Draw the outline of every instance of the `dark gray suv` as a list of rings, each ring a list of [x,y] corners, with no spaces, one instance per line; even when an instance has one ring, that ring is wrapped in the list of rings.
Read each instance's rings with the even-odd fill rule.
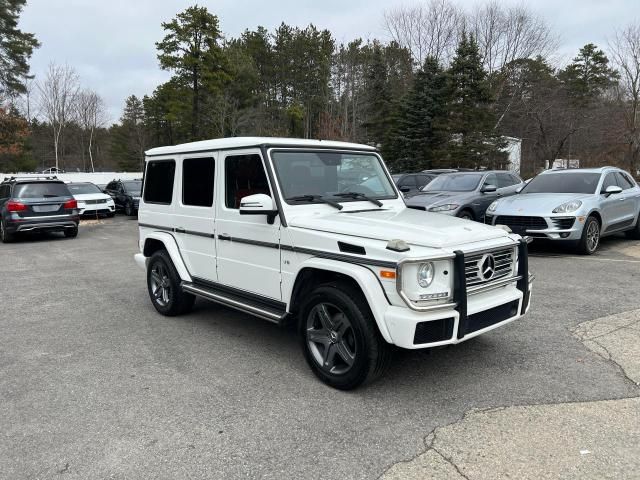
[[[78,232],[79,217],[77,203],[71,194],[65,183],[54,178],[12,177],[4,180],[0,185],[0,238],[3,243],[11,242],[17,233],[28,232],[62,231],[66,237],[76,237]]]
[[[417,194],[406,200],[407,207],[451,215],[470,220],[483,221],[488,206],[494,201],[499,198],[515,194],[518,188],[524,185],[522,179],[512,172],[495,170],[491,171],[458,172],[440,175],[427,185]]]

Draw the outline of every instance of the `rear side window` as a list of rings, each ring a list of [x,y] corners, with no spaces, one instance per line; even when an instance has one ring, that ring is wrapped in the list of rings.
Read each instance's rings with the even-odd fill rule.
[[[183,179],[182,183],[183,189],[183,204],[193,206],[210,207],[213,205],[214,191],[214,181],[215,167],[213,158],[193,158],[183,160]]]
[[[399,182],[398,186],[401,187],[409,187],[411,188],[416,187],[416,177],[412,175],[409,175],[404,178]]]
[[[146,203],[171,204],[172,200],[175,169],[175,161],[171,160],[169,161],[165,160],[163,161],[152,161],[147,163],[146,173],[144,183],[144,200]]]
[[[14,189],[14,198],[41,198],[64,197],[71,196],[71,195],[67,187],[64,183],[55,183],[52,182],[48,183],[35,183],[17,184]]]

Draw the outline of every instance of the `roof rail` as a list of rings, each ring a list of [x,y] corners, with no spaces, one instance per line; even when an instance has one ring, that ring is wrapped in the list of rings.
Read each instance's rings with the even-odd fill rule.
[[[40,180],[58,180],[57,176],[53,175],[54,176],[25,176],[27,175],[20,176],[16,175],[16,176],[5,177],[3,181],[16,181],[21,179]]]

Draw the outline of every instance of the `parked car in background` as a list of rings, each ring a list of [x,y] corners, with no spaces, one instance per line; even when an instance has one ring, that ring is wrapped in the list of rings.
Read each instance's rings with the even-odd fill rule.
[[[508,226],[514,232],[536,238],[554,241],[572,242],[581,254],[593,254],[598,248],[601,237],[621,232],[634,239],[640,239],[640,224],[638,220],[640,209],[640,189],[630,174],[617,168],[604,167],[593,169],[550,170],[541,173],[524,186],[518,195],[496,201],[488,208],[486,222],[495,225],[499,224]]]
[[[470,220],[483,221],[486,210],[490,204],[498,198],[515,194],[517,189],[525,183],[514,173],[505,171],[473,171],[471,172],[460,172],[443,174],[438,176],[418,193],[407,200],[407,207],[455,216]]]
[[[115,203],[116,210],[122,210],[127,216],[132,216],[137,214],[140,199],[142,183],[142,180],[115,180],[106,185],[104,192],[112,197]]]
[[[475,171],[477,170],[466,168],[442,168],[440,169],[427,169],[422,171],[422,173],[426,173],[434,175],[440,175],[444,174],[460,172],[465,171]]]
[[[50,175],[53,174],[53,175],[61,173],[65,173],[66,172],[62,169],[55,167],[51,167],[47,169],[46,169],[41,172],[42,174],[46,174]]]
[[[433,174],[417,173],[406,173],[402,174],[396,174],[392,175],[395,184],[405,197],[408,197],[417,193],[437,176]]]
[[[67,185],[71,193],[78,203],[79,215],[89,215],[94,216],[105,215],[109,217],[113,217],[115,213],[115,203],[113,199],[94,184],[89,182],[68,183]]]
[[[3,243],[7,243],[13,240],[16,234],[27,232],[41,232],[58,231],[63,232],[66,237],[76,237],[78,233],[79,216],[76,202],[64,182],[51,177],[42,178],[34,177],[11,177],[0,183],[0,238]]]

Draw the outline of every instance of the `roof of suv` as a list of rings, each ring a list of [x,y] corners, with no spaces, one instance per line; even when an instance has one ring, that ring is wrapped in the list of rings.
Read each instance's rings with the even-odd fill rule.
[[[352,143],[335,141],[315,140],[286,138],[268,137],[235,137],[231,138],[222,138],[181,144],[173,146],[159,147],[146,151],[146,156],[154,156],[184,153],[191,153],[201,151],[208,151],[245,148],[265,146],[270,147],[276,146],[283,147],[324,148],[375,151],[375,148],[367,145]]]
[[[590,168],[569,168],[565,169],[563,168],[549,169],[542,172],[539,174],[557,174],[574,172],[591,173],[601,173],[605,171],[612,170],[622,170],[617,167],[607,166],[602,167]]]
[[[1,183],[65,183],[61,180],[56,178],[46,177],[5,177]]]

